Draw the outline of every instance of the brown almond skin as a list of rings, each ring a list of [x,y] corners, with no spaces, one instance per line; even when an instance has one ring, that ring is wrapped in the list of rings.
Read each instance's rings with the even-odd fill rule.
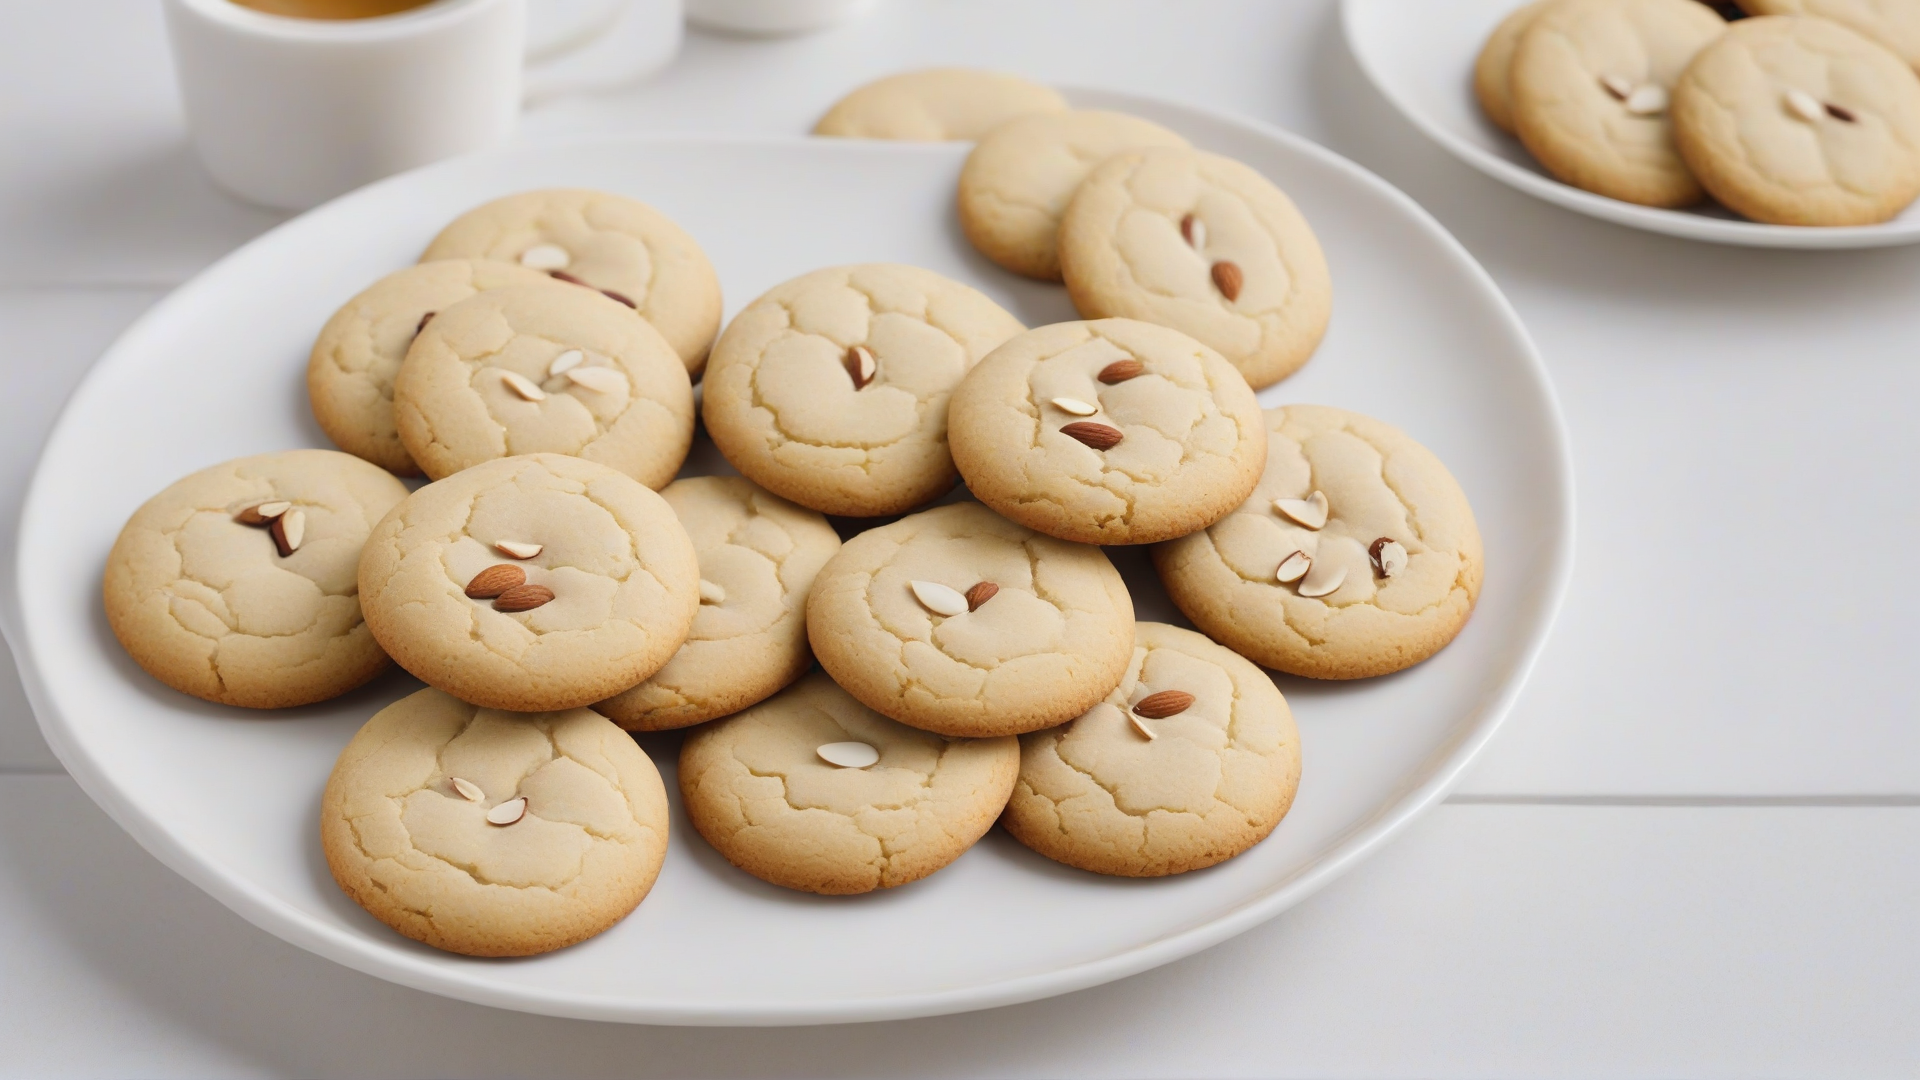
[[[1110,385],[1120,383],[1139,376],[1145,373],[1144,363],[1136,359],[1123,359],[1108,364],[1098,373],[1097,378],[1101,383]]]
[[[1093,422],[1081,421],[1065,425],[1058,430],[1094,449],[1103,451],[1111,448],[1123,440],[1124,436],[1122,432],[1110,426]]]
[[[260,514],[257,506],[244,509],[234,516],[234,520],[240,524],[250,526],[266,526],[273,520]]]
[[[857,391],[872,382],[870,378],[863,378],[861,374],[861,365],[859,361],[859,345],[848,349],[844,359],[844,365]]]
[[[1217,288],[1229,302],[1236,300],[1244,283],[1243,273],[1237,264],[1223,260],[1213,264],[1211,268],[1211,276]]]
[[[534,609],[555,599],[555,593],[548,587],[535,584],[521,584],[502,592],[494,601],[493,605],[496,610],[504,612],[518,612]]]
[[[499,597],[506,592],[525,583],[526,574],[520,567],[509,564],[496,564],[481,571],[472,578],[465,589],[465,595],[472,599],[487,599]]]
[[[1195,699],[1193,694],[1177,690],[1166,690],[1152,694],[1138,702],[1133,708],[1134,713],[1145,719],[1159,719],[1175,715],[1184,711],[1192,705]]]
[[[982,581],[969,588],[964,595],[970,612],[976,610],[999,592],[999,586],[995,583],[988,581]]]
[[[294,546],[289,543],[286,535],[284,522],[286,515],[282,515],[272,519],[268,527],[270,535],[280,557],[285,558],[290,556],[295,550]]]

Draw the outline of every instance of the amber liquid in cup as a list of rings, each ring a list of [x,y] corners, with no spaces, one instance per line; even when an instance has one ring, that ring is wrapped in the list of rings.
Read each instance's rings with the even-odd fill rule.
[[[326,20],[346,20],[370,18],[390,15],[424,6],[433,0],[229,0],[237,5],[269,14],[295,18]]]

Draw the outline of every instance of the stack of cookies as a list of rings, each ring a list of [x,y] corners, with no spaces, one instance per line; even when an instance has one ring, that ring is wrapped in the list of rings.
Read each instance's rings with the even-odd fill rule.
[[[1730,24],[1717,6],[1690,0],[1538,0],[1514,11],[1492,32],[1475,65],[1472,86],[1486,116],[1501,130],[1516,136],[1548,171],[1566,183],[1612,198],[1655,207],[1687,207],[1709,198],[1756,222],[1809,226],[1865,225],[1890,220],[1920,196],[1920,80],[1912,65],[1920,60],[1920,16],[1912,4],[1866,4],[1845,0],[1740,0]]]
[[[155,496],[129,520],[107,564],[104,597],[112,629],[142,668],[179,691],[229,705],[271,709],[323,701],[363,684],[393,661],[427,685],[378,711],[342,751],[321,803],[321,844],[340,888],[400,934],[470,956],[528,955],[577,943],[619,922],[654,886],[668,842],[668,794],[656,766],[629,733],[682,729],[677,785],[688,822],[733,865],[768,882],[819,894],[849,894],[906,884],[948,866],[997,823],[1040,855],[1099,874],[1158,877],[1217,864],[1262,841],[1289,810],[1300,776],[1300,744],[1287,703],[1264,668],[1345,680],[1403,669],[1442,649],[1466,621],[1481,583],[1480,539],[1461,488],[1431,454],[1388,425],[1330,407],[1260,408],[1251,382],[1280,379],[1312,354],[1331,310],[1325,262],[1306,220],[1268,180],[1139,119],[1069,111],[1051,90],[1005,76],[936,71],[858,90],[821,122],[851,135],[982,138],[960,179],[969,236],[1021,273],[1062,275],[1088,320],[1029,329],[978,290],[918,267],[880,263],[824,268],[772,288],[720,329],[718,278],[694,240],[656,210],[613,193],[532,191],[477,207],[444,228],[418,263],[370,285],[322,327],[306,372],[314,416],[340,449],[260,454],[198,472]],[[1133,597],[1100,545],[1147,545],[1168,592],[1200,631],[1136,620]],[[705,432],[740,476],[678,477],[696,435],[696,377]]]

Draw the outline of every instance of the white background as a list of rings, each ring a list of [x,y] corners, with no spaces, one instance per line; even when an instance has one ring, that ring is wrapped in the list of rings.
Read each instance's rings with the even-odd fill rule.
[[[1506,729],[1455,797],[1379,856],[1293,912],[1206,954],[1118,984],[1033,1005],[942,1019],[854,1027],[748,1031],[629,1028],[524,1016],[436,999],[337,968],[258,932],[148,858],[77,791],[40,740],[12,673],[0,664],[0,1075],[1277,1076],[1876,1076],[1920,1074],[1920,694],[1915,689],[1920,369],[1920,249],[1830,254],[1728,250],[1635,233],[1539,204],[1453,162],[1392,113],[1350,61],[1329,0],[885,0],[871,17],[814,37],[768,43],[692,35],[677,65],[643,85],[530,113],[522,140],[601,130],[802,132],[842,91],[883,72],[936,62],[998,67],[1050,81],[1157,94],[1251,115],[1305,134],[1379,172],[1430,208],[1495,274],[1546,356],[1574,436],[1580,513],[1576,580],[1552,643]],[[39,444],[68,388],[125,324],[181,280],[280,217],[231,202],[200,179],[186,146],[153,0],[45,0],[0,5],[0,547],[10,568],[15,508]]]

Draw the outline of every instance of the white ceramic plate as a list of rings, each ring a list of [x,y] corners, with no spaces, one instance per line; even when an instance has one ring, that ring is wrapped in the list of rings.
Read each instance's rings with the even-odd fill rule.
[[[335,306],[380,275],[412,261],[441,223],[480,201],[525,188],[578,184],[636,195],[670,213],[707,247],[734,311],[766,288],[812,268],[866,259],[912,262],[978,285],[1033,325],[1074,317],[1062,289],[1005,275],[972,252],[958,231],[951,195],[967,147],[844,141],[629,139],[522,148],[438,165],[375,185],[297,218],[234,253],[154,307],[107,352],[70,401],[41,458],[22,518],[12,639],[42,731],[81,786],[157,857],[257,925],[308,950],[397,983],[486,1004],[577,1017],[662,1023],[773,1024],[874,1020],[961,1011],[1049,996],[1137,972],[1210,946],[1288,907],[1367,853],[1444,793],[1507,712],[1546,634],[1570,568],[1571,492],[1566,440],[1546,374],[1516,318],[1483,270],[1410,199],[1333,154],[1271,129],[1169,105],[1105,96],[1098,100],[1155,117],[1270,174],[1298,200],[1329,250],[1337,296],[1333,330],[1313,363],[1265,400],[1335,402],[1400,424],[1451,464],[1480,514],[1489,567],[1479,609],[1463,635],[1436,659],[1398,676],[1342,686],[1282,679],[1303,731],[1305,778],[1293,811],[1269,840],[1227,865],[1154,882],[1106,879],[1049,863],[997,831],[949,868],[915,885],[858,898],[822,898],[780,890],[732,869],[679,819],[657,887],[632,916],[595,940],[543,957],[495,962],[445,954],[401,938],[362,912],[331,883],[317,840],[317,801],[336,754],[369,715],[416,685],[398,673],[335,702],[273,714],[217,707],[170,692],[135,668],[104,624],[98,582],[105,555],[126,517],[149,496],[188,471],[244,454],[326,443],[308,415],[302,377],[310,339]],[[1117,550],[1143,619],[1174,616],[1140,551]],[[643,739],[672,784],[675,736]]]
[[[1741,246],[1813,249],[1871,248],[1920,242],[1920,203],[1886,224],[1852,227],[1798,227],[1760,224],[1745,220],[1714,204],[1687,210],[1657,209],[1615,200],[1567,185],[1548,175],[1516,139],[1500,131],[1481,113],[1472,90],[1472,67],[1482,45],[1497,23],[1525,0],[1341,0],[1345,36],[1355,59],[1379,91],[1416,127],[1467,164],[1522,191],[1568,209],[1619,224],[1688,239]]]

